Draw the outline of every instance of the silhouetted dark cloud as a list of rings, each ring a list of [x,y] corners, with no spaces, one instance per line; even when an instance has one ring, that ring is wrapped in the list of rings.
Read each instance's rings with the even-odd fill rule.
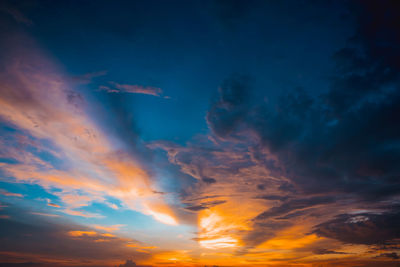
[[[363,213],[352,215],[346,214],[338,215],[335,219],[323,223],[316,226],[315,233],[321,236],[327,237],[339,240],[346,243],[371,245],[376,244],[384,245],[385,244],[391,244],[391,242],[397,242],[400,237],[400,230],[398,226],[400,223],[400,212],[396,210],[391,212],[387,212],[380,214]]]
[[[386,258],[390,258],[396,260],[400,259],[399,255],[395,252],[391,252],[393,253],[383,253],[378,256],[378,258],[382,258],[380,257]]]
[[[334,197],[324,196],[316,196],[316,197],[301,199],[290,200],[279,206],[274,207],[262,213],[255,218],[255,220],[264,220],[268,219],[272,217],[283,215],[300,209],[309,208],[316,205],[321,205],[325,204],[332,203],[336,200]]]
[[[252,101],[246,96],[251,89],[249,81],[240,77],[234,77],[227,80],[220,86],[220,99],[215,102],[208,113],[207,118],[210,127],[217,136],[224,139],[242,141],[249,131],[257,136],[260,146],[254,146],[255,151],[263,149],[276,156],[277,160],[268,162],[268,168],[277,170],[279,174],[287,176],[298,188],[305,192],[332,192],[351,193],[372,200],[391,197],[399,192],[400,185],[397,178],[400,174],[398,159],[400,155],[398,144],[400,133],[399,121],[397,115],[400,111],[399,75],[400,69],[396,59],[400,59],[396,48],[400,43],[398,39],[399,33],[399,21],[391,4],[387,1],[374,8],[372,3],[367,2],[356,7],[364,12],[358,16],[358,30],[348,46],[337,53],[335,57],[337,61],[337,71],[332,78],[331,87],[328,92],[316,97],[308,95],[304,90],[298,89],[282,97],[280,101],[273,105]]]
[[[390,201],[398,195],[400,187],[399,143],[400,131],[399,121],[400,107],[400,49],[400,20],[396,14],[399,9],[399,4],[392,1],[384,1],[380,3],[365,1],[353,5],[351,10],[356,17],[357,25],[356,32],[345,47],[337,52],[333,57],[336,62],[335,73],[330,77],[331,83],[328,91],[316,96],[311,95],[302,89],[296,89],[283,96],[275,103],[265,103],[250,98],[249,94],[252,90],[251,80],[239,75],[228,78],[220,87],[220,98],[214,101],[207,115],[207,122],[214,134],[223,141],[229,141],[250,146],[254,159],[263,164],[270,170],[272,175],[288,177],[289,181],[280,187],[283,193],[290,194],[295,198],[258,215],[255,220],[275,218],[286,219],[307,214],[307,209],[319,204],[333,204],[339,200],[352,199],[353,202],[375,204],[382,200]],[[370,244],[383,242],[398,235],[394,225],[385,225],[386,233],[378,235],[379,224],[390,221],[397,221],[397,215],[386,213],[382,215],[370,215],[368,221],[352,224],[344,223],[353,216],[347,215],[319,225],[319,234],[343,241]],[[336,197],[313,197],[304,199],[301,194],[321,194],[336,194]],[[286,200],[266,195],[260,198],[267,200]],[[262,190],[266,187],[261,184],[257,189]],[[258,224],[257,228],[264,229],[265,226]],[[390,209],[390,204],[383,209]],[[275,222],[277,227],[282,223]],[[272,220],[267,227],[271,227]]]
[[[221,201],[214,201],[204,202],[198,205],[190,205],[186,207],[185,208],[185,209],[193,211],[198,211],[202,210],[207,209],[214,206],[225,203],[227,201],[223,200],[219,200]]]

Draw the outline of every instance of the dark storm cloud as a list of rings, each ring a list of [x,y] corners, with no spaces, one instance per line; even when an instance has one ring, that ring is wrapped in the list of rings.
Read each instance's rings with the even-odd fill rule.
[[[343,214],[338,216],[334,219],[323,223],[316,226],[314,232],[320,236],[336,239],[345,243],[370,245],[379,244],[379,245],[390,244],[400,238],[400,230],[398,226],[400,225],[400,214],[399,210],[395,210],[395,211],[378,214],[365,213],[353,215]]]
[[[327,211],[330,205],[339,204],[338,200],[349,200],[356,206],[366,202],[373,207],[383,200],[389,200],[400,192],[400,93],[400,18],[397,14],[400,10],[400,3],[391,1],[375,2],[362,1],[351,6],[351,14],[357,22],[357,30],[346,46],[333,56],[337,66],[330,79],[330,89],[319,95],[311,95],[301,88],[297,88],[283,96],[275,103],[251,98],[251,80],[238,75],[228,78],[220,87],[220,98],[213,102],[207,115],[207,121],[211,130],[222,142],[227,141],[248,145],[254,161],[264,165],[276,177],[286,177],[290,179],[279,187],[283,195],[291,195],[289,200],[266,196],[260,197],[270,201],[279,200],[284,201],[281,205],[273,207],[255,217],[253,231],[243,238],[248,245],[256,245],[274,236],[275,232],[293,223],[294,218],[308,217],[312,216],[312,209],[318,205],[324,206]],[[398,213],[389,212],[391,203],[386,201],[382,208],[387,212],[380,215],[374,214],[366,214],[368,219],[363,221],[355,215],[342,215],[333,220],[318,225],[316,232],[321,236],[333,238],[347,243],[366,244],[370,245],[384,243],[399,237],[398,223],[400,225]],[[305,198],[304,194],[311,195],[335,194],[337,197],[322,196]],[[258,184],[257,189],[262,191],[266,188],[263,184]],[[249,136],[256,136],[258,142],[250,141]]]
[[[400,256],[395,252],[391,252],[393,253],[384,253],[380,254],[377,258],[381,258],[381,257],[385,258],[389,258],[397,260],[400,259]]]
[[[249,109],[248,104],[248,87],[249,78],[244,76],[237,75],[225,80],[219,89],[220,98],[211,108],[207,114],[207,120],[213,131],[219,136],[226,137],[233,133],[237,128],[246,118],[247,113]]]
[[[256,220],[264,220],[268,219],[272,217],[279,216],[295,211],[306,208],[312,207],[318,205],[333,203],[335,200],[335,198],[327,196],[317,196],[315,197],[308,198],[302,199],[297,199],[288,201],[285,203],[279,206],[274,207],[258,215],[255,219]]]
[[[334,192],[353,193],[366,199],[373,200],[393,196],[399,192],[400,186],[398,178],[400,174],[399,160],[400,122],[396,114],[400,114],[399,66],[400,58],[399,40],[400,28],[392,25],[400,25],[399,19],[395,10],[399,11],[398,4],[392,6],[388,1],[375,7],[369,3],[359,5],[352,13],[358,18],[358,30],[348,46],[338,52],[335,56],[337,63],[337,70],[333,76],[330,91],[319,96],[311,96],[301,89],[297,89],[281,98],[275,105],[252,101],[247,96],[251,88],[249,81],[240,77],[231,78],[225,81],[220,88],[220,98],[211,107],[207,117],[208,125],[219,138],[241,141],[249,130],[258,136],[261,146],[254,148],[255,153],[262,148],[277,156],[277,161],[269,163],[292,181],[294,186],[305,192],[329,191]]]
[[[265,196],[261,196],[255,197],[258,199],[273,200],[285,201],[289,198],[288,196],[274,195],[263,195]]]
[[[227,201],[221,200],[213,201],[202,203],[198,205],[190,205],[184,208],[191,211],[198,211],[206,209],[210,209],[208,208],[221,204],[225,203]]]
[[[314,254],[324,255],[329,254],[347,254],[349,253],[335,251],[326,249],[316,249],[314,252],[313,250]]]

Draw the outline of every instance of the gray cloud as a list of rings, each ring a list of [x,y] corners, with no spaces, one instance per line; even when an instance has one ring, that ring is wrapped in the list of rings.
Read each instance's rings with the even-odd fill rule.
[[[210,209],[209,208],[217,205],[222,204],[226,202],[225,200],[218,200],[214,201],[204,202],[198,205],[189,205],[184,208],[191,211],[198,211],[206,209]]]
[[[377,244],[381,245],[390,244],[400,238],[400,230],[398,226],[400,223],[400,213],[397,209],[391,212],[387,212],[380,214],[366,213],[353,215],[345,214],[339,215],[334,219],[323,223],[316,226],[314,232],[321,236],[339,240],[345,243],[370,245]]]
[[[272,217],[280,216],[297,210],[312,207],[318,205],[322,205],[331,203],[335,202],[336,199],[334,197],[326,196],[315,196],[317,197],[306,198],[300,199],[290,200],[279,206],[274,207],[258,215],[255,219],[256,220],[264,220],[268,219]]]

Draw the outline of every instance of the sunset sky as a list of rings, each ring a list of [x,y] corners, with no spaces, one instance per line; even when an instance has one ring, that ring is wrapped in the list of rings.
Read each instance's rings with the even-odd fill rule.
[[[137,0],[133,1],[73,0],[0,0],[0,266],[75,267],[189,266],[290,266],[297,267],[358,266],[400,266],[400,1],[228,0]]]

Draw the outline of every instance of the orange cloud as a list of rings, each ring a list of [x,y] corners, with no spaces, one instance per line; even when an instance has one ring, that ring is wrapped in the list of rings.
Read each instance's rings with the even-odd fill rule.
[[[69,231],[68,234],[69,236],[73,237],[90,236],[94,236],[98,235],[98,233],[94,231]]]
[[[60,208],[61,206],[53,203],[49,203],[46,205],[53,207]]]
[[[117,231],[122,227],[126,225],[114,225],[108,226],[96,225],[92,225],[93,228],[104,231],[108,232],[112,232]]]
[[[101,236],[108,237],[115,237],[115,235],[108,233],[104,233],[102,234],[101,235]]]

